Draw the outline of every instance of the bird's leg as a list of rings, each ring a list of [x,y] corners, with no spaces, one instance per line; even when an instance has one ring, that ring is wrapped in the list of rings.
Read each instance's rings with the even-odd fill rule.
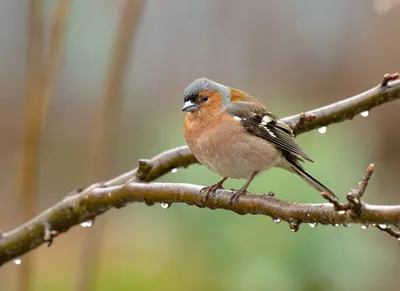
[[[231,205],[234,200],[236,204],[237,203],[240,196],[242,195],[246,195],[247,193],[247,189],[250,184],[254,178],[255,178],[258,173],[259,172],[254,172],[248,179],[244,185],[243,186],[243,187],[236,191],[230,198],[227,203],[227,205]]]
[[[216,190],[223,189],[223,184],[228,178],[229,177],[224,177],[217,183],[213,185],[205,187],[200,190],[200,193],[204,191],[205,191],[204,197],[202,201],[203,203],[207,201],[209,199],[209,195],[212,194],[214,194]]]

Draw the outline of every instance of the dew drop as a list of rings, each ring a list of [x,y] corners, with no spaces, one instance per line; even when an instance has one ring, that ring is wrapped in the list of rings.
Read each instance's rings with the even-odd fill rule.
[[[345,210],[342,210],[338,211],[338,214],[342,214],[340,215],[345,214]]]
[[[382,229],[386,229],[387,227],[387,225],[385,224],[379,224],[379,227]]]
[[[161,202],[160,205],[162,208],[167,209],[171,206],[171,204],[166,202]]]
[[[93,220],[89,220],[84,222],[83,221],[80,225],[82,226],[80,227],[88,228],[92,226],[94,222]]]
[[[291,221],[289,224],[289,226],[292,232],[297,232],[299,229],[300,224],[296,221]]]
[[[350,227],[350,224],[346,223],[343,223],[343,226],[346,227]]]
[[[177,168],[173,168],[171,171],[172,174],[173,172],[173,174],[177,173],[178,169]]]
[[[335,226],[333,227],[336,227],[341,226],[339,225],[341,224],[337,223],[333,225]]]
[[[318,132],[322,134],[326,133],[327,129],[327,127],[325,126],[318,128]]]
[[[363,113],[362,111],[360,115],[363,117],[367,117],[369,115],[369,111],[363,111]]]
[[[368,228],[368,225],[366,225],[362,224],[361,227],[364,231],[365,230]]]
[[[274,223],[278,224],[279,222],[280,224],[281,220],[282,219],[277,218],[273,219]]]
[[[22,262],[21,258],[16,258],[15,260],[14,258],[14,262],[16,265],[20,265]]]
[[[317,225],[317,223],[309,223],[309,225],[311,228],[315,228]]]
[[[398,240],[399,241],[400,241],[400,237],[396,239]]]

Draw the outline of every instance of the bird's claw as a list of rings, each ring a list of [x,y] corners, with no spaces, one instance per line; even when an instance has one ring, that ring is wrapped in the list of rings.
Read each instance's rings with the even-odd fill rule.
[[[243,189],[241,189],[237,191],[233,194],[232,195],[229,199],[226,205],[226,206],[230,206],[234,204],[232,203],[238,203],[239,199],[240,196],[247,195],[247,191]]]
[[[213,197],[216,193],[215,192],[220,189],[225,189],[222,186],[217,183],[213,185],[204,187],[200,190],[200,194],[201,193],[205,192],[203,198],[201,200],[201,204],[204,204],[209,199],[210,195],[210,193]]]

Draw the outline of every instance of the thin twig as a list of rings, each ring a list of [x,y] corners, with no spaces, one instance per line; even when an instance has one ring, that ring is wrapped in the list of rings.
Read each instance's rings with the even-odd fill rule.
[[[360,94],[343,100],[333,104],[303,113],[306,116],[312,116],[314,113],[315,117],[311,120],[305,120],[298,130],[296,127],[301,118],[301,114],[294,115],[283,119],[294,131],[296,135],[302,133],[310,131],[328,125],[342,122],[346,120],[350,120],[362,112],[368,111],[380,105],[400,98],[400,92],[398,88],[400,80],[396,80],[389,82],[389,79],[388,82],[384,87],[380,84],[369,90]]]
[[[348,193],[346,197],[348,201],[349,209],[352,210],[352,211],[354,215],[358,215],[361,210],[362,205],[361,201],[361,197],[362,197],[368,185],[369,180],[373,173],[375,168],[373,163],[367,169],[365,174],[363,178],[359,183],[357,188],[350,191]]]
[[[394,229],[391,226],[384,224],[373,225],[376,227],[376,228],[382,231],[387,233],[391,236],[399,240],[400,240],[400,233],[399,231]]]
[[[368,185],[369,180],[373,174],[375,167],[372,163],[367,169],[362,179],[358,184],[357,189],[352,189],[348,192],[346,196],[348,203],[346,204],[334,199],[330,196],[325,193],[321,193],[322,197],[332,203],[337,211],[344,211],[350,209],[353,213],[353,215],[358,215],[361,210],[362,204],[360,199],[364,193]]]
[[[387,73],[388,74],[385,74],[381,83],[381,87],[383,88],[387,88],[385,87],[387,86],[389,81],[392,81],[398,79],[399,75],[399,73],[395,73],[391,74]]]

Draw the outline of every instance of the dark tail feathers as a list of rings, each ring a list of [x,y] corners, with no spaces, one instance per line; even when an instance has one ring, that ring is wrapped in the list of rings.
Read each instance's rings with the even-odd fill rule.
[[[306,172],[304,168],[299,164],[296,162],[298,161],[294,162],[289,161],[289,163],[297,175],[314,188],[319,192],[323,192],[335,199],[338,200],[337,196],[329,189],[320,182],[310,174]]]

